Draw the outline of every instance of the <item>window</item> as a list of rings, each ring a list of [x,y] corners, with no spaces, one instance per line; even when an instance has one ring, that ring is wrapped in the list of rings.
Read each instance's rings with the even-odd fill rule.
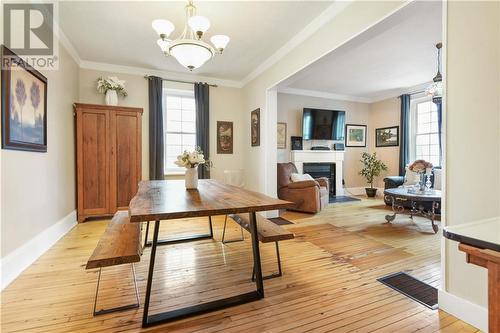
[[[164,168],[165,174],[184,173],[184,168],[179,167],[174,164],[178,156],[185,150],[193,150],[196,145],[196,119],[194,95],[193,92],[185,91],[164,90],[164,105],[163,109],[164,115],[165,149],[164,159],[165,158]]]
[[[423,159],[430,162],[435,166],[441,166],[441,158],[439,146],[439,132],[437,106],[428,98],[422,98],[412,101],[412,115],[411,126],[412,134],[411,155],[413,159]]]

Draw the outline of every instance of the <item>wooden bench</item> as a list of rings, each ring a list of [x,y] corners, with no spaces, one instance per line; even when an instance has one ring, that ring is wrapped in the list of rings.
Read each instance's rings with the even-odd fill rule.
[[[279,241],[294,239],[294,234],[256,213],[258,238],[260,242],[265,243],[275,242],[278,268],[278,273],[273,273],[270,275],[262,277],[264,279],[268,279],[282,276],[282,272],[279,248]],[[244,214],[233,214],[227,215],[244,229],[250,232],[250,217],[248,213]],[[252,281],[255,279],[255,268],[253,268]]]
[[[142,253],[141,238],[141,228],[140,223],[130,223],[129,216],[127,211],[118,211],[114,216],[101,237],[93,253],[87,261],[86,269],[90,269],[99,268],[99,272],[95,297],[94,308],[94,316],[139,307],[139,299],[135,273],[134,263],[139,262]],[[121,265],[123,264],[131,264],[133,274],[136,298],[136,303],[108,309],[102,309],[96,312],[96,307],[102,268],[112,266]]]

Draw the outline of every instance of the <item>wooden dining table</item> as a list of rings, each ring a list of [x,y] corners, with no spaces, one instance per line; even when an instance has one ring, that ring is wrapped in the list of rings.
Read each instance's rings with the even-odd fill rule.
[[[154,221],[154,227],[144,305],[142,326],[147,327],[203,313],[258,300],[264,298],[264,291],[256,219],[256,212],[289,208],[294,207],[293,203],[273,198],[260,193],[221,183],[215,180],[200,180],[196,190],[186,190],[183,180],[159,180],[157,181],[143,181],[139,183],[138,192],[131,201],[129,207],[129,213],[130,221],[136,223]],[[159,245],[159,233],[160,223],[168,223],[168,220],[184,218],[203,217],[240,213],[250,213],[250,229],[256,289],[250,292],[165,312],[149,315],[149,307],[150,303],[156,252]],[[161,241],[161,246],[182,241],[195,241],[213,236],[210,222],[210,233],[178,238],[171,238]]]

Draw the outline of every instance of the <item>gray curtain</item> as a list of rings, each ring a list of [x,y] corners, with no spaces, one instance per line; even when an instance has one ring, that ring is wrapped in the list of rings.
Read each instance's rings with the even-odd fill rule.
[[[158,77],[149,77],[149,176],[151,180],[164,180],[164,142],[163,119],[163,95],[162,86],[163,80]]]
[[[194,87],[194,91],[196,111],[196,131],[197,135],[196,140],[197,146],[199,146],[204,153],[205,159],[209,159],[209,87],[208,83],[195,83]],[[210,172],[206,167],[201,167],[198,169],[199,179],[206,179],[210,178]]]
[[[405,94],[400,96],[401,104],[400,127],[400,134],[401,138],[400,147],[399,172],[400,177],[405,175],[405,168],[409,161],[409,137],[410,105],[410,100],[411,98],[409,94]]]

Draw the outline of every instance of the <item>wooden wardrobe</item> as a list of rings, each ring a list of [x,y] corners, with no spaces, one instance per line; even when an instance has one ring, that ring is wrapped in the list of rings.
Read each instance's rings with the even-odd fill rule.
[[[78,222],[82,222],[91,217],[103,217],[112,216],[117,210],[127,209],[130,201],[137,191],[138,183],[141,178],[141,121],[143,109],[129,107],[98,105],[75,103],[74,108],[76,127],[76,163],[77,185],[77,208]]]

